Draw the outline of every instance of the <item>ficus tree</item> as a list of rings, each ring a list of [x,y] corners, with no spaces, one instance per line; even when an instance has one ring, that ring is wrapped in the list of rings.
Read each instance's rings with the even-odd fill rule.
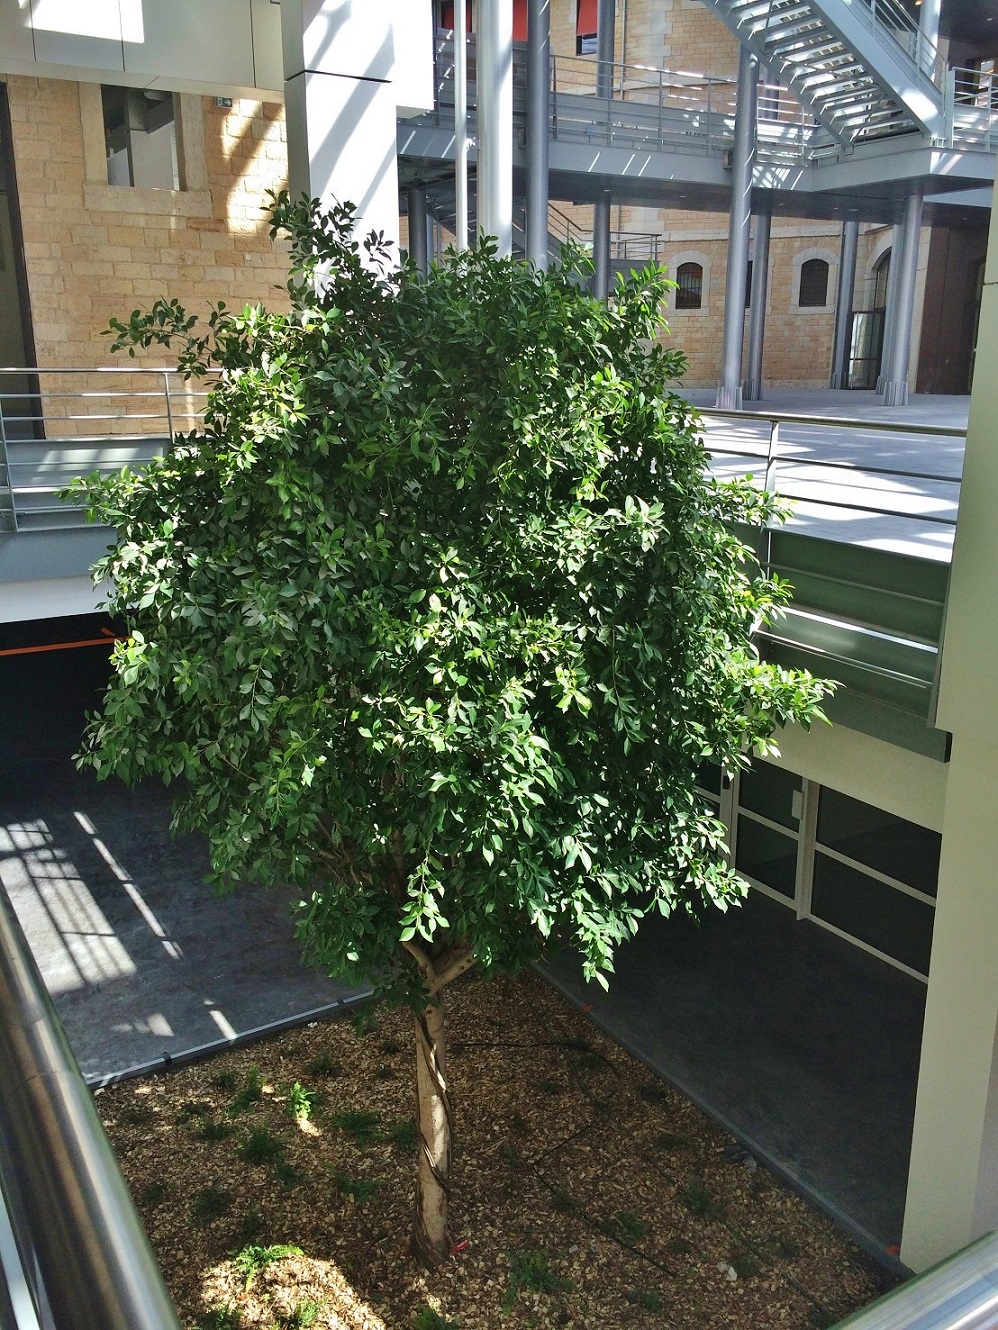
[[[296,927],[307,956],[331,973],[363,978],[414,1012],[419,1146],[413,1249],[429,1264],[446,1257],[452,1114],[445,1072],[444,989],[469,968],[507,975],[538,959],[553,942],[577,947],[588,976],[602,980],[644,914],[725,905],[744,891],[722,856],[722,829],[696,795],[696,767],[707,758],[733,770],[772,747],[778,726],[819,717],[824,683],[761,660],[751,636],[784,602],[787,588],[761,577],[734,527],[769,520],[775,500],[747,484],[712,480],[692,410],[670,389],[685,361],[658,342],[665,278],[651,269],[620,285],[608,305],[585,295],[571,263],[544,273],[482,245],[420,274],[391,269],[378,239],[351,240],[351,211],[278,197],[272,225],[291,241],[290,313],[215,308],[203,329],[173,300],[113,324],[117,349],[172,344],[184,371],[213,379],[202,425],[143,473],[80,482],[94,517],[116,528],[116,542],[96,570],[129,634],[117,644],[103,714],[91,719],[81,759],[101,776],[178,781],[175,823],[208,837],[215,884],[292,882],[300,898]]]

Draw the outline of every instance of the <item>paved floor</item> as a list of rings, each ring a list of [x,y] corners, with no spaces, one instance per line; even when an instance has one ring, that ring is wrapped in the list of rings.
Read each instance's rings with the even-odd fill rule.
[[[90,774],[77,772],[69,759],[79,736],[84,708],[93,706],[106,670],[106,653],[96,648],[0,659],[0,883],[6,889],[54,999],[84,1075],[95,1080],[206,1045],[228,1042],[258,1028],[340,1002],[352,990],[303,967],[293,938],[287,893],[250,888],[220,900],[202,880],[209,867],[202,842],[192,837],[170,837],[168,793],[153,784],[132,792],[116,781],[98,783]]]

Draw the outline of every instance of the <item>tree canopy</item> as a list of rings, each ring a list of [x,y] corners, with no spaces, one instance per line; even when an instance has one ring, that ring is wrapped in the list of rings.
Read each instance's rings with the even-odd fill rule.
[[[537,956],[550,936],[573,940],[596,975],[647,910],[724,903],[742,889],[718,853],[721,831],[694,792],[697,764],[708,758],[732,770],[769,745],[780,724],[812,719],[824,685],[760,659],[751,634],[786,599],[786,588],[760,577],[733,528],[770,518],[775,501],[747,483],[712,480],[692,410],[670,388],[685,362],[657,341],[665,280],[651,269],[621,286],[608,306],[583,294],[571,264],[544,274],[481,245],[422,276],[370,265],[349,237],[350,209],[327,214],[282,197],[273,222],[292,239],[291,313],[214,310],[205,335],[174,301],[117,326],[119,345],[179,341],[183,368],[216,377],[202,427],[143,474],[87,483],[94,510],[119,536],[97,573],[111,580],[111,606],[129,624],[103,714],[90,728],[87,761],[102,774],[183,778],[177,821],[208,836],[217,882],[292,881],[303,893],[300,929],[308,950],[327,967],[376,979],[416,977],[398,943],[464,938],[481,967],[510,970]]]
[[[173,345],[186,372],[213,379],[203,424],[144,473],[84,482],[94,515],[118,532],[96,575],[111,580],[110,607],[126,621],[102,715],[91,722],[83,759],[102,775],[179,780],[176,822],[207,835],[216,883],[291,882],[299,891],[298,929],[307,954],[334,973],[364,977],[424,1012],[451,978],[470,966],[507,973],[540,956],[552,938],[579,948],[588,974],[602,978],[644,914],[725,904],[744,890],[722,855],[723,830],[696,793],[697,765],[708,759],[732,771],[771,747],[779,725],[815,718],[826,684],[760,659],[752,635],[785,601],[788,589],[762,577],[735,527],[771,519],[776,501],[748,483],[712,479],[694,411],[671,389],[685,360],[658,342],[666,279],[652,268],[621,284],[606,305],[581,290],[577,261],[542,273],[483,244],[421,274],[390,268],[376,237],[363,248],[350,238],[351,212],[280,197],[272,221],[291,238],[290,312],[214,309],[203,332],[175,300],[114,323],[118,347]]]

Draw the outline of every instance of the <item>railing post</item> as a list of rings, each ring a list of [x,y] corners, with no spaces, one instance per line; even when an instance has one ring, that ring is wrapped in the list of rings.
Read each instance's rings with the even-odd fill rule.
[[[943,109],[946,145],[950,148],[954,147],[956,91],[957,70],[948,68],[944,77],[943,98]]]
[[[10,509],[14,532],[18,532],[18,520],[7,446],[6,425],[3,407],[2,382],[0,385],[0,460],[6,480],[6,486],[10,500]]]
[[[166,404],[167,421],[169,441],[169,449],[173,449],[175,442],[169,381],[169,371],[164,371],[163,376],[165,400]]]

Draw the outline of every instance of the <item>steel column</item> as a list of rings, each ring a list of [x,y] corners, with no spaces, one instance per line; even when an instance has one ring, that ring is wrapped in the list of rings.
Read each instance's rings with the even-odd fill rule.
[[[480,0],[478,9],[479,23],[477,55],[478,183],[478,224],[480,233],[496,237],[498,256],[509,257],[512,252],[512,159],[513,137],[512,38],[513,0]]]
[[[740,48],[733,156],[724,316],[721,380],[715,404],[720,409],[740,409],[742,400],[741,370],[744,323],[744,297],[747,272],[751,209],[751,196],[756,140],[757,58],[744,46]]]
[[[878,395],[882,393],[887,377],[887,369],[891,359],[894,330],[897,290],[901,266],[902,234],[901,228],[895,224],[892,228],[892,232],[885,304],[884,331],[881,349],[880,369],[875,391]]]
[[[546,269],[548,261],[549,147],[550,119],[550,0],[528,0],[527,105],[526,258],[541,269]]]
[[[922,190],[917,188],[909,193],[905,209],[890,360],[883,385],[882,404],[886,406],[907,405],[909,395],[908,380],[908,366],[911,348],[911,332],[914,309],[922,210]]]
[[[748,371],[743,389],[743,400],[758,401],[762,396],[762,374],[771,225],[771,212],[768,204],[756,213],[753,243],[752,276],[750,299],[750,313],[748,359]]]
[[[427,203],[425,190],[419,186],[412,186],[406,190],[408,229],[408,249],[409,257],[419,272],[425,274],[428,269],[427,218]]]
[[[834,389],[844,389],[849,387],[849,366],[853,300],[857,259],[859,226],[858,218],[850,218],[843,222],[838,279],[832,362],[829,386]]]
[[[453,32],[455,120],[455,197],[456,209],[455,232],[455,248],[460,251],[468,248],[468,144],[467,115],[467,17],[465,0],[456,0],[454,7],[454,28]]]
[[[610,284],[610,246],[611,196],[609,191],[602,191],[594,205],[593,236],[593,261],[594,265],[593,286],[593,293],[596,298],[604,301],[608,299]]]

